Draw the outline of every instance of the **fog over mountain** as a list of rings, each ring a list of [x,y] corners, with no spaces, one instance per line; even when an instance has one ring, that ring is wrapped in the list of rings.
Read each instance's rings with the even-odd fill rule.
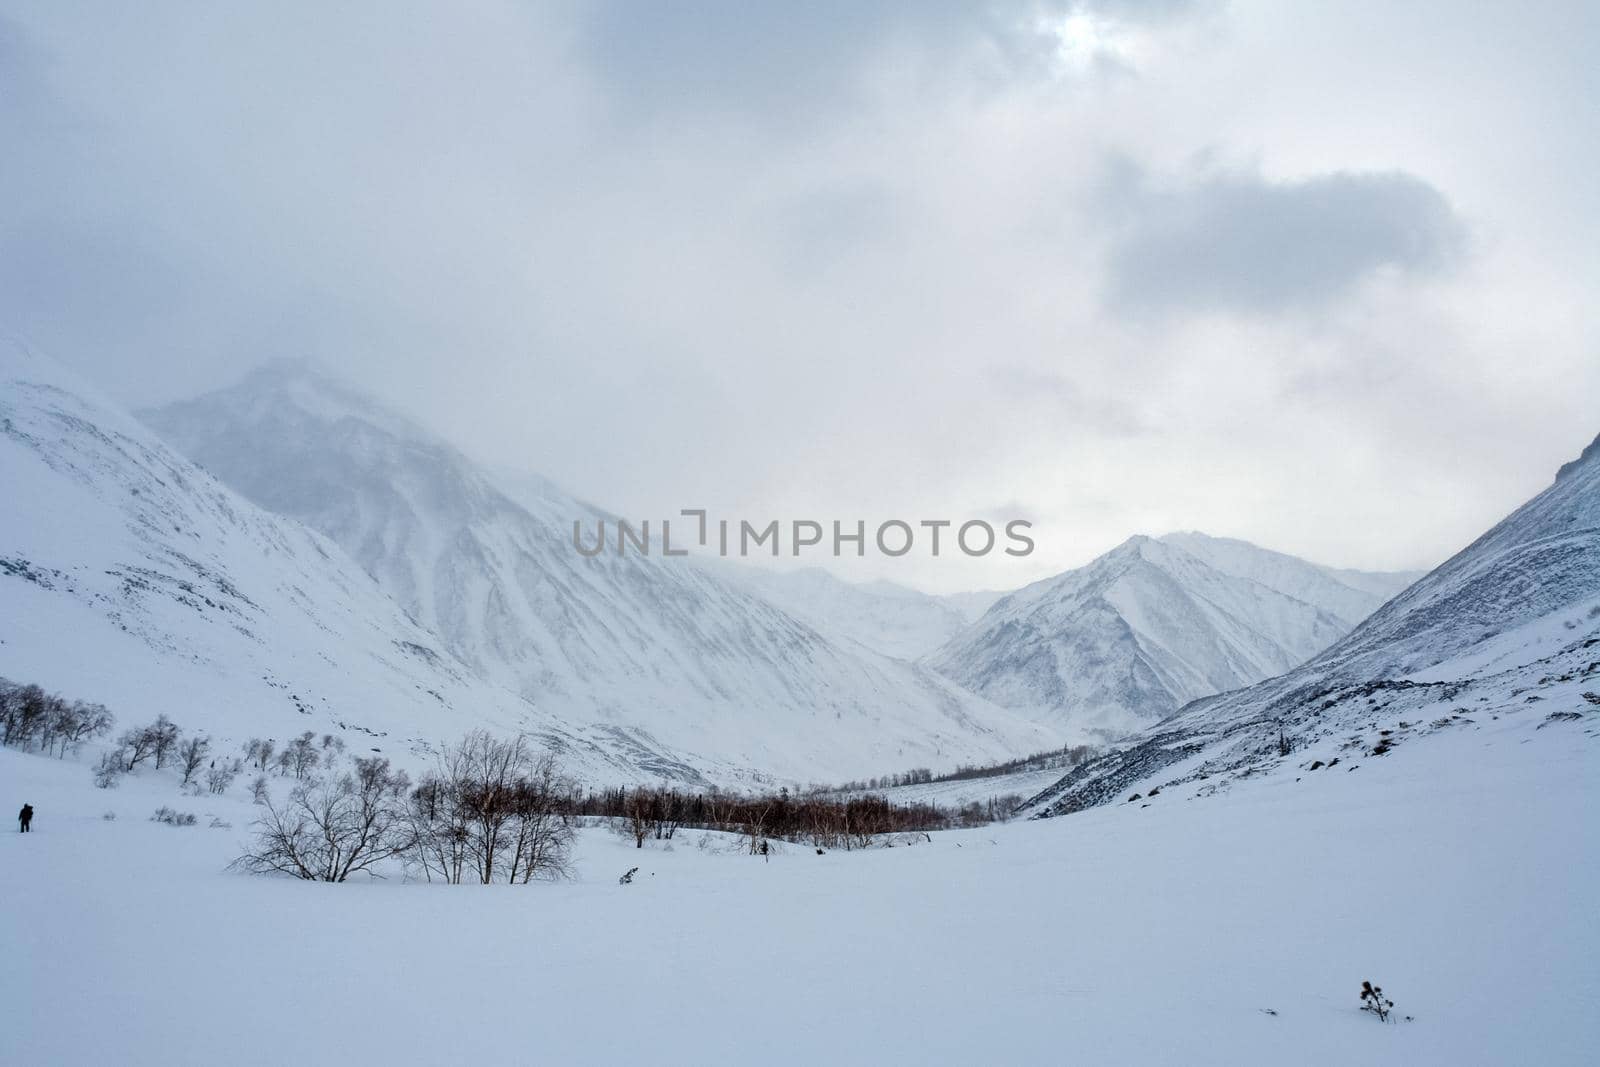
[[[1059,732],[977,698],[930,671],[818,630],[713,569],[684,560],[609,551],[587,558],[573,547],[572,524],[608,515],[534,476],[506,488],[454,448],[360,393],[295,361],[270,363],[233,387],[141,415],[160,434],[257,505],[302,521],[338,544],[446,648],[486,678],[565,720],[644,730],[661,743],[737,766],[803,780],[851,777],[915,766],[993,760],[1058,744]]]
[[[1040,546],[1032,556],[825,560],[842,576],[942,592],[1015,588],[1088,563],[1137,531],[1202,530],[1340,566],[1377,570],[1429,568],[1538,488],[1530,473],[1554,468],[1590,436],[1600,331],[1587,307],[1600,279],[1600,219],[1586,178],[1600,169],[1593,3],[1481,6],[1044,0],[1043,4],[836,4],[755,11],[708,4],[641,13],[634,4],[477,4],[396,16],[296,3],[190,12],[180,5],[11,4],[0,17],[0,132],[12,164],[0,170],[0,325],[80,370],[127,408],[166,404],[232,383],[270,357],[310,357],[494,469],[528,469],[641,516],[698,506],[746,518],[1029,518]]]

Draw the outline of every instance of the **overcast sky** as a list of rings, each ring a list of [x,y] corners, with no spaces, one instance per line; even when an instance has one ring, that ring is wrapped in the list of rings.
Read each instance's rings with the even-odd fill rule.
[[[850,569],[939,590],[1011,586],[1084,562],[1132,534],[1199,528],[1347,567],[1431,567],[1541,487],[1600,430],[1600,75],[1600,4],[895,2],[727,2],[532,4],[0,4],[0,323],[135,407],[226,385],[269,357],[308,357],[405,409],[485,462],[535,470],[601,504],[644,519],[699,505],[732,518],[1030,518],[1039,548],[1028,560],[906,557]]]

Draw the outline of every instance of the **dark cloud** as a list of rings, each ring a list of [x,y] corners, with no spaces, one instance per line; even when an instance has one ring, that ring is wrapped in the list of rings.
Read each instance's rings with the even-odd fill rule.
[[[1335,173],[1297,181],[1276,182],[1250,175],[1209,176],[1177,189],[1155,189],[1130,167],[1121,164],[1108,206],[1118,225],[1108,261],[1109,296],[1115,305],[1134,310],[1225,310],[1271,312],[1323,304],[1343,294],[1375,272],[1387,268],[1414,275],[1436,274],[1457,262],[1466,250],[1465,227],[1446,198],[1430,184],[1407,173]]]

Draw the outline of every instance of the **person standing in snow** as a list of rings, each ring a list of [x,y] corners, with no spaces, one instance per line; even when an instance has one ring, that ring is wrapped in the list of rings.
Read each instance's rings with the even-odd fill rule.
[[[31,804],[25,803],[19,813],[20,832],[25,833],[30,832],[31,821],[33,816],[33,809]]]

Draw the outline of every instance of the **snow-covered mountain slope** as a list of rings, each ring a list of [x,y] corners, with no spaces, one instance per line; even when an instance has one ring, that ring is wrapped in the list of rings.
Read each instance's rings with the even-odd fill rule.
[[[153,433],[56,363],[9,341],[0,347],[0,481],[7,489],[0,525],[0,674],[106,703],[127,723],[166,713],[182,725],[226,737],[343,730],[353,744],[393,752],[448,739],[474,726],[531,731],[564,752],[573,772],[601,781],[662,777],[696,780],[696,771],[645,735],[570,727],[504,688],[485,682],[415,621],[338,547],[300,524],[259,509],[168,448]]]
[[[1001,704],[1053,719],[1083,736],[1119,735],[1171,713],[1187,701],[1280,674],[1329,646],[1392,594],[1411,582],[1413,575],[1359,574],[1360,578],[1241,542],[1185,533],[1158,539],[1136,536],[1085,566],[1033,584],[1001,599],[980,619],[926,661],[953,680]]]
[[[1220,538],[1193,531],[1167,534],[1159,541],[1179,548],[1223,574],[1253,582],[1316,607],[1334,616],[1347,630],[1355,627],[1378,607],[1424,576],[1424,571],[1372,572],[1328,567],[1232,538]]]
[[[780,571],[751,567],[727,568],[727,572],[763,597],[823,633],[855,641],[880,653],[911,661],[936,650],[977,619],[1004,594],[997,592],[977,592],[938,597],[885,580],[858,584],[844,581],[820,568]]]
[[[1035,812],[1058,814],[1117,799],[1129,792],[1204,780],[1214,787],[1236,777],[1258,774],[1284,763],[1320,772],[1337,759],[1344,767],[1436,733],[1504,719],[1526,732],[1577,724],[1592,727],[1600,712],[1600,446],[1600,438],[1578,460],[1563,467],[1554,484],[1372,615],[1342,640],[1299,668],[1245,689],[1195,701],[1127,745],[1080,767],[1034,799]]]
[[[476,671],[565,719],[642,729],[672,747],[788,778],[833,781],[901,768],[987,761],[1058,744],[1056,732],[974,696],[929,671],[829,637],[693,560],[608,552],[588,559],[572,546],[573,522],[582,519],[590,536],[602,512],[536,479],[523,479],[511,493],[454,449],[367,398],[297,363],[271,364],[235,387],[143,415],[160,433],[258,505],[303,521],[343,547],[426,628]]]

